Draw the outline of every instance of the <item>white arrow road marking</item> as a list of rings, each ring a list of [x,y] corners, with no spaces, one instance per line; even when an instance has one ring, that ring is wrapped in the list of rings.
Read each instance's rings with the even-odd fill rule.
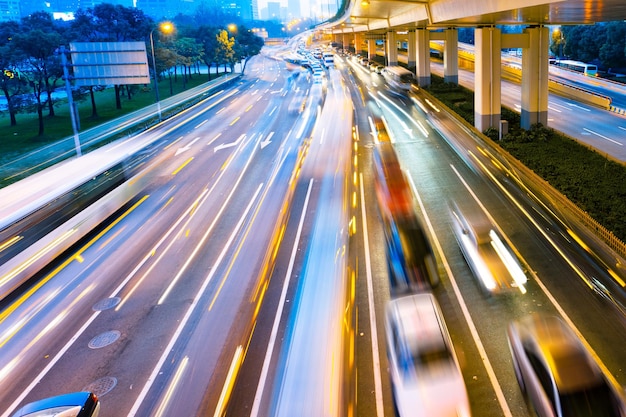
[[[242,134],[236,141],[219,145],[214,148],[214,152],[216,152],[219,150],[231,147],[236,146],[244,139],[246,135],[244,134]]]
[[[176,156],[190,149],[193,144],[201,138],[199,137],[196,138],[188,144],[186,146],[178,148],[178,149],[175,154],[175,156]]]
[[[274,134],[274,131],[273,131],[271,132],[270,132],[266,139],[260,142],[261,148],[262,149],[271,143],[271,140],[270,140]]]

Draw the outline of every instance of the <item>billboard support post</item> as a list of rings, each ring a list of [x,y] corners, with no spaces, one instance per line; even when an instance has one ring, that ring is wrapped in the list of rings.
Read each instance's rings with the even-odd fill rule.
[[[60,46],[60,51],[62,58],[62,62],[65,86],[72,127],[77,157],[81,157],[81,148],[77,124],[75,109],[71,87],[71,82],[67,65],[66,49],[64,45]]]

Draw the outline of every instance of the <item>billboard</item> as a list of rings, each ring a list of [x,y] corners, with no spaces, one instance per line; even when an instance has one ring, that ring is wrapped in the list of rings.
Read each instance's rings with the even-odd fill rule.
[[[82,86],[105,85],[146,84],[150,83],[148,63],[145,42],[72,42],[70,46],[71,64],[73,68],[75,85]]]

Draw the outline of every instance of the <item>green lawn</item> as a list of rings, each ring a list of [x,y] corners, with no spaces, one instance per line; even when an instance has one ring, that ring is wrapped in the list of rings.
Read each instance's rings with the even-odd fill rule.
[[[66,99],[55,102],[55,116],[50,118],[48,108],[44,109],[44,132],[43,136],[38,136],[38,118],[36,113],[17,113],[17,126],[10,126],[10,118],[8,112],[0,112],[0,159],[11,159],[45,145],[73,135],[68,105]],[[155,103],[156,97],[154,92],[153,85],[148,86],[138,85],[130,100],[124,95],[121,100],[121,109],[116,109],[114,88],[107,88],[106,90],[94,93],[98,118],[92,118],[91,100],[87,94],[82,101],[76,103],[79,109],[80,121],[80,132]],[[172,81],[172,95],[170,91],[170,83],[168,79],[161,80],[159,84],[159,95],[161,100],[208,81],[207,74],[193,74],[183,87],[183,79],[179,75],[177,81]]]

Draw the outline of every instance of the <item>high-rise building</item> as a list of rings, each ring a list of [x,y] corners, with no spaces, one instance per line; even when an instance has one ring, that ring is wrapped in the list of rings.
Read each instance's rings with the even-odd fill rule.
[[[0,0],[0,21],[19,21],[21,17],[20,12],[20,0]]]
[[[288,0],[288,15],[289,19],[294,19],[299,18],[303,15],[301,15],[300,6],[300,0]]]
[[[279,2],[268,2],[267,5],[267,10],[268,14],[267,19],[270,20],[280,20],[280,15],[281,3]]]
[[[20,16],[18,20],[22,17],[28,16],[36,12],[40,11],[44,11],[51,12],[49,5],[43,0],[20,0],[19,2]]]

